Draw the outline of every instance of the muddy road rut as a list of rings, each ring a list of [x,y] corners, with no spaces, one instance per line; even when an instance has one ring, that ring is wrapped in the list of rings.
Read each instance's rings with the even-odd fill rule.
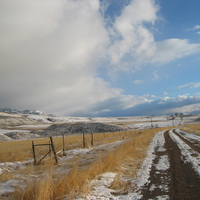
[[[196,135],[191,133],[187,133],[178,129],[172,129],[174,130],[169,130],[163,133],[162,137],[164,142],[160,143],[158,139],[157,145],[153,153],[154,157],[149,174],[148,180],[142,188],[140,193],[143,200],[152,199],[168,199],[179,200],[190,199],[195,200],[200,199],[200,137]]]

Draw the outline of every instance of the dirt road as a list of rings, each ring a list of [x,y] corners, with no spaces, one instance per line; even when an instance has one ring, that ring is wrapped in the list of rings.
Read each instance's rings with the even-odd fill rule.
[[[142,200],[152,199],[164,199],[183,200],[188,199],[195,200],[200,199],[200,137],[191,133],[187,133],[179,130],[180,129],[175,129],[164,132],[163,137],[163,143],[158,143],[155,149],[153,163],[152,163],[148,180],[141,190]]]

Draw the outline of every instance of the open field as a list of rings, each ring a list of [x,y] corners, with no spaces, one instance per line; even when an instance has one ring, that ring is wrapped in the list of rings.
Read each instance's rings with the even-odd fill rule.
[[[35,146],[37,162],[45,155],[45,159],[41,160],[38,165],[34,165],[32,146],[32,141],[36,144],[49,144],[49,136],[40,136],[40,138],[33,138],[0,142],[0,199],[55,200],[53,199],[63,200],[74,199],[78,200],[89,199],[132,199],[153,198],[160,196],[165,199],[169,199],[171,188],[167,185],[169,176],[162,175],[161,177],[165,177],[165,185],[162,185],[162,180],[152,179],[151,173],[157,173],[162,174],[162,170],[168,170],[170,163],[170,150],[168,155],[168,147],[164,145],[167,141],[171,145],[171,138],[176,138],[175,134],[187,143],[187,137],[188,132],[199,132],[199,124],[183,124],[179,121],[173,122],[164,118],[155,117],[153,120],[148,117],[145,118],[136,118],[135,122],[132,118],[104,119],[111,121],[104,123],[116,125],[123,127],[124,131],[96,133],[92,135],[88,133],[81,134],[65,135],[63,147],[63,136],[53,136],[53,141],[57,154],[58,164],[55,163],[54,155],[52,151],[48,155],[49,146]],[[183,132],[176,130],[177,133],[165,132],[171,130],[176,127],[170,127],[171,123],[178,125]],[[38,123],[35,127],[32,125],[21,126],[21,130],[28,127],[32,130],[42,129]],[[165,187],[164,193],[160,189],[159,194],[152,192],[153,196],[148,193],[149,190],[153,191],[157,191],[160,186]],[[146,129],[157,123],[167,127]],[[197,156],[194,158],[198,160],[197,151],[190,156]],[[177,145],[181,144],[179,139],[177,139]],[[199,141],[196,137],[192,141]],[[166,155],[161,156],[166,150]],[[17,127],[9,127],[13,130]],[[194,137],[192,133],[188,137]],[[195,166],[197,161],[193,161]],[[151,185],[146,185],[148,181]],[[198,186],[198,177],[196,180]],[[74,122],[78,124],[81,122]],[[153,172],[156,168],[158,170]]]
[[[25,140],[21,141],[16,141],[0,142],[0,162],[5,162],[22,161],[33,158],[31,146],[32,144],[32,140]],[[139,131],[134,130],[136,131],[131,131],[103,133],[95,133],[93,137],[94,137],[94,145],[98,145],[112,142],[123,139],[126,139],[139,132]],[[69,149],[79,148],[83,147],[83,135],[79,134],[75,134],[77,135],[69,135],[65,136],[64,141],[65,139],[65,150],[71,150]],[[60,136],[53,137],[55,148],[58,151],[62,150],[63,144],[63,140],[61,136]],[[42,138],[34,140],[36,144],[48,144],[49,142],[49,137],[45,137],[47,138]],[[86,142],[86,147],[91,147],[91,134],[85,134]],[[43,154],[46,149],[43,147],[38,147],[39,152],[43,150],[44,151],[40,153]]]
[[[66,142],[66,151],[67,157],[59,157],[59,166],[54,165],[54,160],[44,162],[38,166],[33,166],[31,162],[26,166],[13,171],[9,178],[7,171],[2,173],[2,179],[16,179],[16,175],[19,182],[21,181],[26,185],[26,189],[20,188],[16,188],[12,196],[14,195],[14,199],[27,199],[27,195],[31,199],[53,199],[67,195],[73,199],[75,194],[87,193],[90,192],[84,188],[88,188],[88,181],[93,179],[96,176],[109,171],[127,174],[127,171],[123,171],[122,165],[132,168],[131,172],[131,176],[135,176],[146,154],[145,151],[153,136],[160,130],[158,129],[150,129],[152,130],[123,132],[95,134],[95,147],[92,147],[84,149],[78,149],[81,147],[82,135],[69,136],[65,138]],[[26,160],[31,159],[31,141],[17,141],[15,142],[7,142],[1,143],[1,148],[4,149],[4,154],[11,154],[17,151],[17,147],[21,146],[20,149],[21,152],[30,152],[18,157],[23,160],[22,157]],[[41,197],[43,191],[47,189],[44,187],[52,187],[54,192],[53,194],[49,193],[48,196],[45,192],[45,196]],[[54,139],[55,145],[57,150],[63,141],[59,137]],[[37,144],[41,143],[48,142],[48,139],[36,139]],[[79,150],[79,153],[72,155],[70,152]],[[136,160],[129,166],[130,160]],[[114,188],[118,184],[115,179]],[[12,156],[15,161],[18,155],[17,153],[16,157]],[[35,177],[31,181],[28,177]],[[24,180],[19,180],[22,176]],[[5,144],[7,144],[7,148],[5,148]],[[87,135],[88,139],[89,141],[89,135]],[[6,159],[5,157],[0,159]],[[38,197],[38,191],[40,194]],[[31,198],[30,192],[32,196]]]
[[[192,124],[188,125],[184,125],[181,129],[181,130],[185,130],[186,131],[195,133],[199,135],[200,135],[200,124]]]

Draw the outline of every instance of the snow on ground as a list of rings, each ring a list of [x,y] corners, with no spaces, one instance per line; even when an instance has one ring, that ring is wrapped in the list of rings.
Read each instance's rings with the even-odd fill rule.
[[[200,175],[200,164],[199,166],[200,160],[200,154],[197,154],[197,152],[193,150],[193,149],[180,139],[181,138],[177,136],[177,135],[172,132],[172,131],[171,129],[170,134],[171,138],[177,143],[181,151],[181,153],[183,156],[184,160],[183,161],[191,163],[196,172]]]
[[[119,141],[117,141],[110,143],[105,144],[93,147],[87,148],[77,148],[66,151],[65,152],[67,156],[65,157],[60,157],[59,159],[61,162],[66,161],[73,158],[74,157],[78,155],[81,155],[82,156],[86,154],[95,154],[96,150],[101,149],[105,149],[103,150],[109,151],[113,149],[117,146],[118,146],[123,142],[125,141],[123,140]]]
[[[136,177],[130,181],[132,186],[133,184],[133,188],[138,188],[134,191],[129,191],[128,195],[120,192],[116,195],[116,191],[109,188],[110,185],[118,174],[116,173],[109,172],[99,175],[93,180],[90,183],[91,192],[87,196],[81,197],[76,198],[76,200],[97,200],[95,199],[102,200],[133,200],[133,199],[137,200],[143,198],[140,194],[140,190],[147,182],[148,184],[148,179],[150,175],[150,171],[155,157],[155,151],[163,152],[166,150],[164,146],[165,141],[164,138],[164,131],[157,133],[152,140],[149,146],[147,151],[147,155]],[[93,154],[95,155],[95,150],[100,149],[107,149],[108,151],[121,144],[122,141],[118,141],[116,142],[102,145],[91,148],[78,148],[66,151],[67,155],[66,157],[60,157],[59,160],[60,166],[58,171],[66,170],[65,163],[76,156],[84,157],[84,155]],[[11,171],[24,165],[24,163],[16,162],[12,163],[0,163],[0,172],[3,172],[4,170]],[[9,191],[13,190],[12,185],[16,185],[16,179],[14,179],[0,184],[1,188],[0,195]],[[167,156],[161,156],[156,167],[157,170],[165,170],[169,168],[169,160]],[[188,150],[187,146],[180,141],[180,139],[175,137],[171,130],[170,133],[174,139],[178,141],[182,149],[185,149],[184,156],[194,153]],[[200,174],[199,166],[196,166],[200,160],[197,156],[194,166]],[[168,190],[167,186],[163,183],[161,186],[164,190]],[[168,196],[162,196],[157,199],[168,199]],[[152,184],[151,189],[153,190],[156,186]],[[126,181],[126,176],[122,179]],[[189,157],[188,157],[188,159],[194,159]]]
[[[141,169],[138,173],[138,178],[137,183],[138,187],[140,187],[144,185],[148,180],[151,167],[155,158],[155,154],[154,153],[156,150],[162,152],[166,150],[164,146],[165,141],[164,136],[164,131],[157,133],[152,140],[152,141],[147,151],[147,156],[144,161]],[[159,170],[166,170],[166,166],[168,169],[169,165],[169,161],[167,158],[163,158],[159,161],[159,165],[156,167],[159,167]],[[162,162],[163,161],[165,162]]]
[[[16,128],[23,129],[43,129],[48,127],[52,125],[50,124],[39,124],[37,125],[24,125],[16,126]]]
[[[161,157],[157,165],[156,164],[156,169],[159,170],[165,170],[169,169],[170,165],[169,164],[169,157],[166,155],[165,155],[161,156]]]
[[[12,162],[8,162],[0,163],[0,174],[1,174],[6,171],[6,172],[10,172],[14,170],[16,170],[20,168],[25,166],[30,163],[34,161],[31,159],[29,161],[25,161],[21,162],[20,161]]]
[[[114,195],[116,191],[113,190],[109,188],[109,187],[114,180],[117,175],[117,173],[113,173],[109,172],[99,175],[93,180],[92,180],[90,184],[91,192],[87,196],[76,198],[76,200],[85,200],[83,199],[92,200],[124,200],[137,200],[141,199],[142,196],[140,194],[140,188],[145,185],[148,181],[149,175],[150,175],[150,171],[154,158],[155,160],[155,155],[154,153],[156,149],[159,151],[165,151],[164,146],[164,131],[157,133],[153,139],[148,149],[147,153],[147,157],[146,157],[140,170],[138,173],[136,178],[132,180],[131,184],[133,185],[133,189],[136,185],[137,190],[131,192],[131,191],[127,194],[120,194],[120,192],[116,195]],[[170,167],[169,166],[169,162],[168,157],[162,157],[159,162],[157,166],[160,170],[165,170]],[[161,199],[167,199],[168,197],[169,196],[163,197],[165,196],[158,198]],[[164,188],[167,189],[166,186],[167,185],[163,185]]]
[[[131,125],[129,125],[129,126],[139,129],[148,129],[152,127],[152,126],[156,128],[159,127],[168,127],[173,126],[173,122],[171,120],[169,121],[156,122],[150,123],[152,122],[143,123],[139,123]]]
[[[180,132],[184,134],[181,134],[182,136],[188,140],[192,140],[191,139],[199,141],[199,145],[200,143],[200,136],[197,135],[193,133],[191,133],[188,135],[189,130],[188,132],[178,129],[175,130],[179,133],[180,133]]]
[[[131,184],[139,190],[133,191],[126,195],[122,194],[116,196],[112,194],[113,190],[109,188],[110,185],[113,181],[117,175],[116,173],[107,172],[98,176],[90,182],[91,192],[86,197],[82,198],[78,198],[75,200],[81,200],[86,199],[90,200],[94,199],[105,200],[131,200],[135,199],[136,200],[141,198],[139,188],[145,185],[144,184],[148,182],[149,175],[152,164],[155,157],[154,153],[156,149],[159,151],[165,151],[164,144],[164,132],[158,132],[152,140],[147,152],[147,156],[144,161],[139,172],[138,173],[136,178],[132,180]],[[65,122],[69,122],[88,121],[114,122],[125,121],[137,121],[141,123],[131,125],[135,128],[140,128],[142,129],[146,126],[151,126],[151,118],[147,117],[138,117],[116,118],[67,118],[61,118],[57,117],[59,120],[64,119]],[[178,141],[179,146],[183,155],[188,158],[188,162],[192,161],[195,169],[200,175],[200,167],[199,165],[200,161],[200,157],[199,155],[195,157],[190,155],[196,153],[191,151],[188,146],[179,139],[174,133],[170,132],[171,136],[174,140]],[[82,149],[75,149],[67,151],[68,156],[59,158],[59,161],[63,163],[69,159],[73,159],[76,155],[83,155],[94,150],[95,146],[94,148]],[[25,165],[26,163],[15,162],[13,163],[0,163],[0,174],[4,171],[10,171],[15,170],[20,167]],[[0,184],[0,195],[13,190],[12,185],[19,184],[19,179],[17,183],[16,179],[13,179],[6,182]],[[159,127],[163,127],[172,126],[172,120],[166,120],[166,117],[156,117],[152,119],[158,121],[153,124],[158,124]],[[167,156],[162,156],[159,161],[157,167],[156,165],[157,170],[165,170],[169,168],[169,161]],[[10,132],[17,132],[15,131],[27,132],[27,130],[12,130],[0,129],[0,135]],[[99,146],[99,148],[113,148],[121,143],[115,143],[103,146]],[[167,199],[167,196],[163,196],[158,199]],[[30,126],[22,126],[19,128],[30,128]],[[44,117],[39,116],[38,119],[44,119]],[[49,120],[47,125],[51,124]],[[167,187],[164,184],[163,187]],[[193,118],[195,119],[199,117]]]
[[[88,195],[81,197],[77,197],[76,200],[112,200],[138,200],[142,198],[142,195],[140,194],[140,190],[144,185],[148,183],[148,179],[150,175],[150,171],[154,160],[156,156],[155,151],[162,152],[166,151],[164,146],[165,142],[164,135],[164,131],[157,133],[152,140],[149,146],[147,151],[147,155],[136,177],[131,180],[131,185],[135,188],[135,191],[128,191],[128,193],[124,193],[120,191],[115,191],[109,187],[116,177],[121,174],[109,172],[102,174],[98,175],[95,179],[90,182],[90,192]],[[58,172],[66,169],[65,163],[76,156],[80,157],[84,157],[84,155],[92,155],[95,157],[98,149],[105,149],[108,151],[114,148],[122,143],[124,141],[119,141],[108,144],[100,145],[95,147],[89,148],[78,148],[66,151],[67,155],[66,157],[60,157],[59,160],[60,165]],[[170,136],[178,145],[184,158],[185,162],[191,162],[197,173],[200,175],[200,165],[199,167],[200,160],[200,156],[195,152],[186,144],[175,134],[170,129]],[[0,195],[13,190],[12,184],[13,185],[19,184],[19,181],[22,181],[21,184],[25,183],[21,180],[13,179],[0,184]],[[168,155],[164,155],[159,157],[158,164],[154,167],[159,171],[166,171],[170,167]],[[11,171],[19,168],[25,164],[20,162],[16,162],[12,163],[0,163],[0,173],[6,170]],[[168,191],[168,186],[163,181],[163,184],[158,186],[161,188],[165,191]],[[162,200],[169,199],[169,196],[165,195],[156,198]],[[194,135],[183,137],[191,137],[200,141],[200,137]],[[154,190],[157,186],[152,184],[149,190]],[[121,177],[126,181],[130,181],[127,177]],[[87,159],[86,157],[82,159]]]
[[[118,122],[122,121],[131,122],[131,121],[138,122],[144,121],[149,122],[152,120],[157,121],[165,121],[167,120],[167,116],[155,116],[151,117],[147,116],[139,116],[121,117],[74,117],[56,116],[52,116],[52,117],[41,115],[28,115],[28,118],[36,120],[41,122],[50,123],[59,123],[78,122]]]
[[[175,120],[168,120],[167,116],[151,116],[153,117],[148,116],[128,117],[62,117],[56,116],[34,115],[10,114],[4,113],[0,113],[0,116],[14,117],[17,118],[26,119],[25,121],[24,119],[25,124],[20,126],[15,126],[15,130],[4,129],[0,129],[0,140],[8,140],[10,139],[5,136],[4,138],[4,134],[12,132],[21,133],[19,132],[24,132],[26,131],[27,133],[32,129],[42,129],[46,128],[55,123],[70,123],[85,122],[89,122],[114,123],[112,122],[124,124],[125,123],[127,128],[134,129],[141,129],[152,128],[152,125],[154,128],[159,127],[167,127],[175,125],[179,125],[181,122],[179,118]],[[189,117],[184,117],[182,124],[189,123],[194,122],[195,119],[199,118],[199,116],[187,116]],[[35,120],[36,123],[41,123],[39,124],[27,124],[27,117],[28,118],[32,120]],[[30,138],[27,134],[27,138],[24,136],[23,140],[24,139],[28,139]],[[12,119],[10,119],[10,123],[12,124]]]
[[[19,132],[27,132],[27,130],[14,130],[4,129],[0,129],[0,135],[6,134],[6,133]],[[28,130],[28,132],[29,132],[29,131]]]
[[[59,172],[63,172],[67,173],[71,169],[68,165],[68,161],[72,160],[76,157],[81,157],[80,161],[88,163],[87,162],[87,158],[84,158],[84,155],[91,155],[89,156],[95,159],[97,156],[97,152],[102,149],[105,151],[109,151],[120,145],[121,143],[125,141],[126,140],[122,140],[120,141],[116,141],[112,143],[109,143],[89,148],[77,148],[65,151],[65,152],[67,156],[60,157],[58,158],[59,162],[59,166],[56,172],[59,173]],[[20,178],[20,176],[18,173],[17,177],[5,182],[0,182],[0,196],[8,192],[12,192],[14,191],[14,187],[18,184],[25,186],[25,182],[24,179],[31,179],[29,178],[33,176],[30,174],[28,178],[28,175],[27,175]],[[0,163],[0,175],[4,172],[15,172],[20,169],[24,169],[27,165],[33,163],[33,159],[29,159],[31,160],[20,162],[10,162]]]
[[[0,141],[5,141],[20,140],[28,140],[33,138],[36,139],[34,138],[39,138],[40,136],[36,134],[31,133],[29,130],[7,130],[1,129],[0,132]]]

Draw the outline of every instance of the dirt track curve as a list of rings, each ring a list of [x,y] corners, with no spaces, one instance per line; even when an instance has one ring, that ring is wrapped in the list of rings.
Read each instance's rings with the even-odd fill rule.
[[[155,149],[155,155],[152,166],[151,165],[150,175],[147,183],[146,183],[141,191],[142,198],[143,200],[152,199],[162,199],[185,200],[200,200],[200,163],[198,159],[200,158],[200,137],[190,133],[185,133],[177,129],[164,132],[164,143],[163,147]],[[163,168],[159,165],[164,163],[162,162],[166,162],[164,171]]]

